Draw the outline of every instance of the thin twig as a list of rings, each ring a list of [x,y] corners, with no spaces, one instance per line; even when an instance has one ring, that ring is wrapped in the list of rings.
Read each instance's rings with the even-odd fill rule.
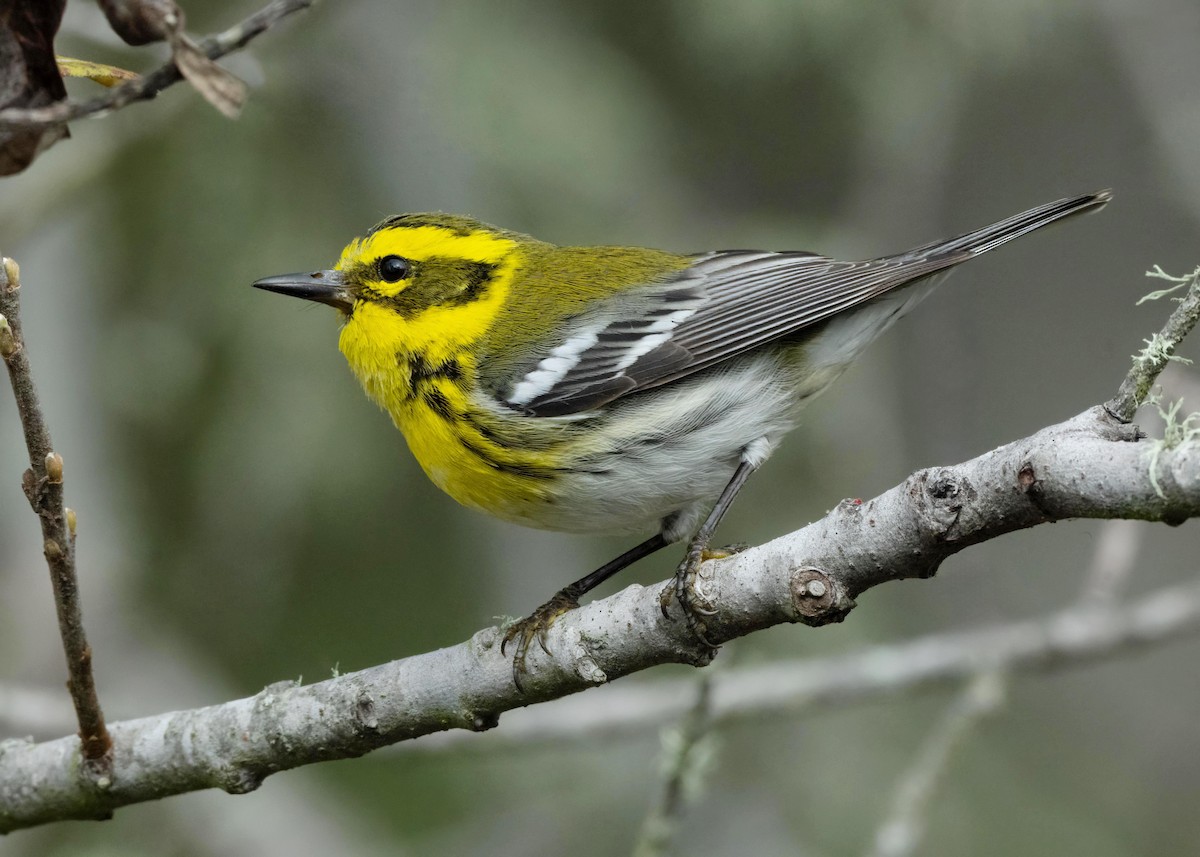
[[[711,732],[712,720],[710,707],[712,674],[708,672],[697,682],[695,702],[678,725],[664,732],[661,787],[655,801],[645,819],[632,852],[635,857],[661,857],[667,854],[684,811],[694,799],[713,759],[715,739]]]
[[[1160,331],[1147,341],[1146,348],[1134,357],[1134,361],[1115,398],[1105,404],[1106,410],[1114,417],[1125,423],[1132,421],[1135,412],[1146,400],[1158,376],[1171,360],[1175,350],[1200,319],[1200,267],[1186,277],[1172,277],[1156,267],[1148,276],[1175,282],[1177,288],[1187,284],[1187,291]],[[1149,297],[1160,297],[1176,289],[1168,289]]]
[[[14,108],[0,111],[0,128],[34,128],[51,126],[90,116],[107,114],[134,102],[151,99],[163,90],[184,78],[172,59],[156,70],[111,90],[103,95],[85,102],[64,101],[46,107],[22,109]],[[270,4],[224,32],[206,38],[199,43],[200,50],[209,58],[215,60],[242,47],[289,15],[312,5],[315,0],[274,0]]]
[[[30,459],[30,468],[23,476],[23,489],[40,522],[69,675],[68,686],[78,721],[83,756],[90,763],[89,770],[98,780],[107,777],[110,770],[112,744],[98,699],[91,663],[92,655],[83,627],[75,565],[75,514],[63,505],[63,459],[53,448],[33,380],[23,340],[19,309],[19,268],[13,260],[0,257],[0,352],[9,374]]]

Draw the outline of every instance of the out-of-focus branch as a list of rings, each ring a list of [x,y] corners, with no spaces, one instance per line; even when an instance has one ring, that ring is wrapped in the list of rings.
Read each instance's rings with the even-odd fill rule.
[[[1010,671],[989,666],[980,670],[961,692],[929,734],[913,761],[898,783],[888,815],[876,834],[870,854],[874,857],[908,857],[919,852],[926,828],[929,805],[955,751],[980,722],[997,710],[1005,697],[1010,680]],[[1103,525],[1079,599],[1080,607],[1108,608],[1114,604],[1133,569],[1144,528],[1131,521],[1111,520]]]
[[[45,107],[26,109],[9,109],[0,111],[0,128],[33,128],[57,125],[88,116],[106,114],[135,102],[152,98],[165,89],[181,80],[183,76],[174,59],[156,70],[113,89],[103,95],[84,102],[61,102]],[[245,46],[249,41],[271,28],[288,15],[311,6],[314,0],[274,0],[263,9],[223,32],[203,39],[198,46],[200,52],[210,60],[215,60]]]
[[[112,746],[98,698],[91,666],[92,653],[84,632],[75,566],[75,513],[63,506],[63,459],[53,448],[33,380],[22,336],[19,308],[19,268],[13,260],[0,257],[0,355],[8,371],[30,459],[30,467],[23,476],[24,491],[40,522],[69,675],[68,686],[78,719],[83,756],[97,784],[108,780]]]
[[[904,857],[916,853],[923,835],[930,801],[953,753],[979,722],[998,708],[1004,699],[1007,682],[1003,673],[984,671],[976,675],[934,726],[897,788],[888,817],[877,833],[871,854],[875,857]]]
[[[1079,599],[1081,606],[1108,606],[1116,602],[1133,572],[1146,530],[1136,522],[1121,520],[1111,520],[1104,523],[1099,532],[1090,567],[1086,575]]]
[[[692,803],[712,761],[715,739],[710,708],[712,674],[706,674],[695,685],[695,701],[678,726],[663,732],[662,773],[660,789],[645,819],[632,852],[635,857],[661,857],[670,853],[670,845],[688,804]]]
[[[0,682],[0,733],[7,735],[49,734],[54,735],[70,731],[74,720],[72,708],[62,694],[61,688],[27,687],[8,682]]]

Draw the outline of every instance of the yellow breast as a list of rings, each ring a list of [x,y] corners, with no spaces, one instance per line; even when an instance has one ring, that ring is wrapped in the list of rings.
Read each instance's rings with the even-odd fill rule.
[[[527,521],[533,508],[545,505],[551,497],[556,470],[554,454],[550,451],[530,452],[497,442],[499,435],[488,426],[495,418],[472,406],[458,384],[442,379],[432,379],[418,383],[418,395],[393,413],[396,425],[403,433],[413,454],[433,482],[457,501],[509,520]]]
[[[360,306],[342,331],[339,345],[368,395],[390,415],[397,428],[403,433],[412,452],[430,479],[458,502],[510,520],[527,521],[531,507],[544,505],[551,493],[556,457],[552,450],[527,451],[505,442],[499,416],[471,401],[469,391],[474,385],[475,366],[470,350],[454,347],[455,337],[434,334],[429,348],[415,352],[396,346],[397,338],[388,334],[389,327],[405,323],[404,319],[371,304]],[[458,309],[455,334],[471,330],[471,319],[462,317],[487,311],[481,302]],[[418,319],[423,326],[437,323],[437,315],[427,314]],[[406,344],[421,341],[406,330],[400,339]]]

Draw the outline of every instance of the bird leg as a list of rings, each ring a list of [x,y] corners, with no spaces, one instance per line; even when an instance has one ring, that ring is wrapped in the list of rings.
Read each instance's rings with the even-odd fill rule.
[[[524,692],[523,681],[528,672],[526,660],[531,642],[535,639],[546,654],[550,654],[546,640],[547,631],[561,615],[579,606],[578,599],[620,571],[642,558],[666,546],[668,542],[661,532],[605,564],[586,576],[562,589],[528,616],[509,625],[501,642],[501,655],[506,654],[506,646],[515,641],[513,660],[513,675],[514,683],[519,691]]]
[[[704,600],[696,588],[699,568],[705,560],[732,555],[728,549],[709,551],[708,545],[716,529],[738,493],[750,475],[757,468],[757,463],[744,456],[707,518],[689,542],[685,555],[676,572],[674,579],[660,594],[660,608],[665,618],[669,618],[669,607],[672,600],[678,601],[688,628],[700,642],[711,649],[718,648],[706,638],[707,629],[704,618],[715,614],[714,610],[699,606]]]

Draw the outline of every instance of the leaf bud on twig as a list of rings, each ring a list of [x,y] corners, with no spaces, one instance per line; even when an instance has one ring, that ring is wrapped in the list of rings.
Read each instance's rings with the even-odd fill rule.
[[[6,360],[16,353],[17,349],[17,343],[13,331],[6,318],[0,314],[0,356]]]
[[[6,287],[8,291],[16,291],[20,286],[20,271],[18,263],[13,259],[9,257],[2,257],[0,264],[3,268],[7,282]]]
[[[61,455],[55,452],[49,452],[45,458],[45,465],[48,481],[53,484],[61,484],[63,480],[63,459]]]

